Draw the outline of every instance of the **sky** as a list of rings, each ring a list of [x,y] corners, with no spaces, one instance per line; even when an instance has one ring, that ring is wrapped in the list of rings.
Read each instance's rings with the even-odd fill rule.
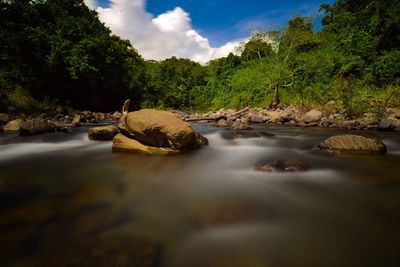
[[[242,42],[247,40],[256,29],[278,29],[284,27],[294,14],[318,17],[320,4],[326,2],[331,4],[334,0],[310,0],[302,1],[294,0],[290,1],[286,0],[273,1],[269,0],[243,0],[239,1],[225,0],[85,0],[87,5],[98,12],[100,20],[110,28],[114,34],[118,35],[125,39],[129,39],[133,45],[145,59],[160,60],[174,56],[181,58],[188,58],[203,63],[219,57],[225,56],[231,52]]]

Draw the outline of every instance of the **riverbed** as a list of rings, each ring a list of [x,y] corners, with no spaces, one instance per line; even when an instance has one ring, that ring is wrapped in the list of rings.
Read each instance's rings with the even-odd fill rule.
[[[227,129],[216,128],[208,124],[197,123],[192,126],[209,139],[209,146],[183,155],[165,156],[145,156],[111,152],[111,142],[90,141],[87,136],[87,127],[78,128],[67,134],[60,133],[39,136],[23,137],[7,133],[0,134],[0,266],[52,266],[102,266],[223,267],[355,267],[398,266],[400,227],[400,133],[369,132],[380,138],[388,147],[387,155],[331,155],[312,150],[313,146],[331,135],[349,132],[339,129],[299,128],[256,126],[253,131],[234,135]],[[286,159],[304,162],[309,167],[308,171],[295,173],[268,173],[255,171],[254,167],[260,160]]]

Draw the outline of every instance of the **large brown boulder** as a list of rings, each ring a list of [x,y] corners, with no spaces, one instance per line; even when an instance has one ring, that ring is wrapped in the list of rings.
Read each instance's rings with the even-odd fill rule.
[[[203,145],[207,145],[208,141],[206,138],[195,132],[189,124],[173,113],[165,111],[160,111],[149,109],[145,109],[129,113],[122,117],[118,126],[122,134],[141,143],[146,146],[162,148],[170,148],[174,150],[181,151],[189,150]]]
[[[382,154],[387,152],[387,149],[384,143],[382,143],[379,139],[372,137],[367,137],[356,135],[336,135],[338,136],[333,136],[325,140],[314,148],[333,153],[340,153],[363,154]]]
[[[118,128],[117,127],[113,125],[108,125],[110,126],[93,127],[89,129],[89,139],[93,140],[104,141],[109,141],[113,140],[114,136],[116,136],[119,132]]]
[[[131,138],[129,138],[122,134],[117,134],[113,139],[113,144],[112,148],[114,152],[130,152],[140,154],[157,154],[161,155],[174,154],[181,152],[180,151],[167,147],[156,147],[148,146],[144,145],[136,140]]]

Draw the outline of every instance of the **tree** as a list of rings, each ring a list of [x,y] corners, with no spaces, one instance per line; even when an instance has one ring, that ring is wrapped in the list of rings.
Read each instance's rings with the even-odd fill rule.
[[[144,69],[143,60],[129,42],[112,35],[110,30],[103,25],[99,20],[96,12],[89,9],[82,0],[51,0],[29,1],[25,0],[13,1],[1,0],[0,5],[0,55],[2,62],[0,69],[0,82],[7,86],[1,86],[11,92],[17,88],[22,88],[38,100],[47,98],[56,99],[60,102],[69,103],[76,108],[102,110],[118,109],[125,98],[132,98],[140,100],[140,93],[143,83]]]

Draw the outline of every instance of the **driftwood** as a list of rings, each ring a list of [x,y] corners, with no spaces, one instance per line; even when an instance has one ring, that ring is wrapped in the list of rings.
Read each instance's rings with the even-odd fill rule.
[[[243,109],[233,113],[229,114],[228,113],[228,117],[236,116],[241,114],[249,110],[249,107],[247,107]]]
[[[233,113],[228,114],[227,116],[223,115],[211,117],[209,115],[209,117],[191,118],[187,118],[184,120],[188,122],[205,121],[216,121],[216,122],[222,119],[227,119],[227,117],[230,117],[237,116],[249,110],[249,108],[247,107],[243,109]]]
[[[125,115],[129,113],[129,109],[131,101],[132,100],[128,99],[124,102],[122,109],[123,116],[124,115]]]

